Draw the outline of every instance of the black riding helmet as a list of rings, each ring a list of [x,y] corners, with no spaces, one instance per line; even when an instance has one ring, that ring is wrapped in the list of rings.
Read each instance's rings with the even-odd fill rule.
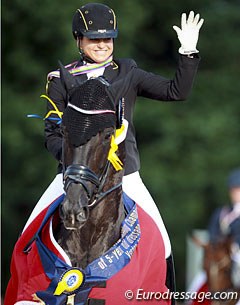
[[[118,34],[117,24],[116,17],[113,10],[107,6],[103,4],[97,3],[90,3],[83,6],[76,11],[73,17],[72,28],[73,35],[75,39],[85,36],[90,39],[111,38],[116,38]]]

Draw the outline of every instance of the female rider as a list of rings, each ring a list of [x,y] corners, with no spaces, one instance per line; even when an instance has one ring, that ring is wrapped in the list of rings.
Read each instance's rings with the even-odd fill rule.
[[[112,9],[105,5],[98,3],[90,3],[78,8],[73,17],[72,31],[81,55],[79,60],[65,67],[77,78],[81,80],[85,80],[91,77],[97,77],[103,75],[109,83],[113,83],[118,80],[123,78],[131,71],[132,77],[129,81],[128,89],[124,93],[125,106],[124,117],[128,122],[128,128],[125,141],[126,155],[126,159],[124,168],[125,172],[123,179],[123,191],[141,207],[151,217],[158,227],[161,233],[165,247],[165,258],[169,261],[171,257],[171,247],[167,232],[155,203],[142,181],[139,174],[140,166],[139,156],[135,136],[135,132],[132,119],[134,107],[137,96],[140,96],[162,101],[180,101],[185,100],[190,93],[199,62],[198,50],[196,48],[199,32],[204,20],[199,18],[199,14],[195,15],[191,11],[188,17],[182,13],[182,21],[181,28],[174,26],[173,28],[177,33],[181,46],[179,49],[179,60],[174,79],[167,79],[161,76],[143,70],[138,67],[134,60],[130,59],[118,59],[114,57],[114,40],[118,34],[117,22],[116,17]],[[62,176],[61,172],[62,144],[62,138],[59,125],[53,121],[45,120],[45,131],[46,147],[59,162],[59,173],[43,195],[30,218],[29,223],[36,213],[44,208],[63,192]],[[67,93],[61,82],[59,75],[59,71],[54,71],[48,74],[47,97],[53,101],[59,112],[62,113],[67,105]],[[53,107],[52,103],[47,103],[47,112],[52,111]]]

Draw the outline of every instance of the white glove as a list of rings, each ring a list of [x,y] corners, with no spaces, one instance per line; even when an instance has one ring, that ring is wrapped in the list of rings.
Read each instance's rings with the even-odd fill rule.
[[[181,17],[181,29],[177,26],[173,26],[173,28],[176,32],[178,36],[178,38],[181,44],[181,46],[179,49],[179,53],[185,55],[187,55],[192,53],[196,53],[200,52],[196,49],[199,33],[199,31],[204,21],[204,19],[199,20],[200,16],[201,15],[197,14],[194,17],[194,13],[192,10],[189,14],[188,19],[187,18],[186,13],[183,13]]]

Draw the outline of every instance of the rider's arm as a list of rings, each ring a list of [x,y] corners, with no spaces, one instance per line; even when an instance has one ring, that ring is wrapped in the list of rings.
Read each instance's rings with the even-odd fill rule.
[[[199,15],[191,11],[187,17],[187,13],[183,13],[181,19],[181,26],[179,27],[175,25],[173,28],[176,32],[181,46],[179,49],[180,54],[178,67],[175,76],[172,80],[168,80],[155,75],[146,74],[144,71],[139,71],[140,79],[142,79],[139,84],[138,89],[138,94],[150,98],[166,101],[172,101],[185,100],[188,96],[191,90],[195,74],[196,73],[199,60],[197,46],[199,31],[204,21]]]
[[[60,126],[60,124],[57,124],[57,121],[51,120],[45,120],[45,145],[47,149],[57,160],[61,162],[62,154],[62,136]],[[60,113],[64,111],[66,103],[66,92],[63,87],[59,78],[54,78],[48,83],[47,93],[48,99],[49,97]],[[60,118],[58,114],[54,112],[55,109],[52,103],[48,101],[47,104],[47,114],[51,112],[50,118]]]
[[[179,55],[178,67],[176,71],[174,79],[168,79],[161,76],[153,73],[147,72],[138,68],[134,74],[134,81],[136,84],[137,91],[137,95],[153,99],[164,101],[178,101],[185,100],[188,96],[191,90],[193,83],[197,70],[200,59],[197,54],[193,59],[185,55]]]

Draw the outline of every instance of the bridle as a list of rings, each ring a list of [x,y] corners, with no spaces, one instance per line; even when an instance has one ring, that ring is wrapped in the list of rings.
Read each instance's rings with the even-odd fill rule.
[[[73,164],[69,165],[64,173],[64,189],[66,193],[70,185],[73,183],[82,185],[87,194],[88,199],[87,203],[83,204],[79,202],[80,208],[86,208],[89,213],[89,209],[93,208],[99,203],[108,195],[120,187],[123,183],[121,182],[104,192],[102,190],[104,186],[108,173],[110,165],[110,161],[108,159],[102,172],[99,177],[97,174],[87,167],[79,164]],[[31,245],[36,238],[36,235],[34,235],[23,249],[23,253],[27,253],[31,250]],[[87,182],[89,182],[95,186],[95,189],[90,189]]]
[[[79,164],[73,164],[68,166],[64,174],[64,189],[66,193],[70,185],[73,183],[82,185],[83,189],[87,193],[88,201],[85,203],[79,202],[80,208],[93,208],[99,203],[109,194],[120,187],[122,183],[116,185],[106,191],[102,192],[107,177],[110,165],[110,161],[109,163],[108,159],[102,173],[98,176],[97,174],[87,167]],[[95,186],[90,188],[89,182]]]
[[[72,164],[67,167],[64,173],[64,189],[66,193],[72,183],[79,184],[82,186],[87,195],[88,201],[83,203],[79,202],[80,207],[89,209],[94,207],[100,202],[109,194],[120,187],[122,183],[117,184],[108,190],[103,192],[103,190],[109,170],[110,164],[108,158],[102,172],[99,176],[93,171],[85,165],[77,164]],[[69,102],[67,106],[83,114],[93,115],[106,114],[113,114],[117,116],[117,121],[121,121],[118,116],[119,116],[118,111],[111,109],[93,110],[89,110],[83,109]],[[109,83],[102,77],[99,77],[98,80],[106,86],[109,86]],[[95,187],[91,187],[92,184]],[[114,107],[113,100],[112,102]]]

